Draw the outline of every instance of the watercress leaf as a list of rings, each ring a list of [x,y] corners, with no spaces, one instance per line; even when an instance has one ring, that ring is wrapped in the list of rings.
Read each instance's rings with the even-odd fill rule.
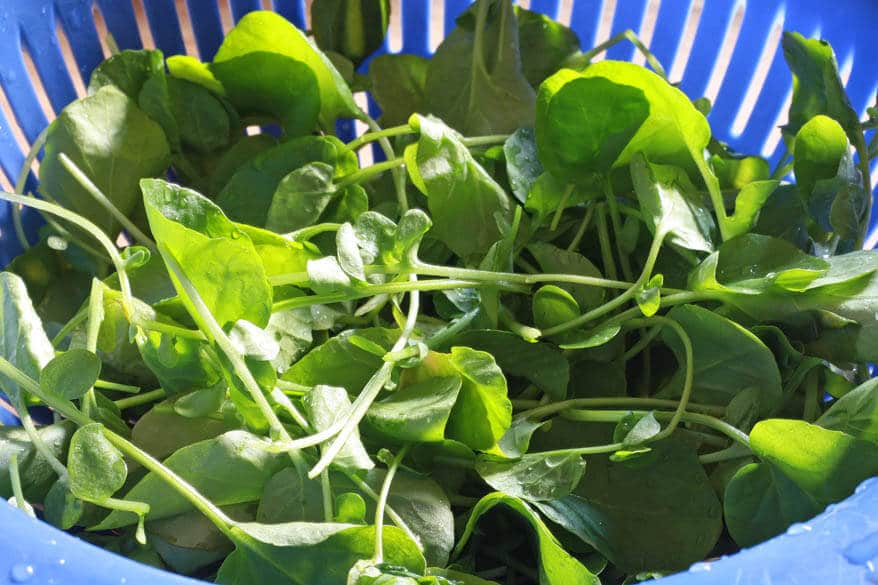
[[[345,388],[350,393],[358,393],[376,370],[382,366],[382,359],[351,344],[347,339],[354,334],[364,337],[388,349],[392,346],[399,333],[391,329],[375,328],[367,328],[354,331],[345,331],[314,348],[288,369],[282,379],[309,386],[320,384]]]
[[[354,65],[358,65],[381,46],[387,31],[391,9],[389,0],[318,0],[311,5],[311,22],[312,32],[319,47],[324,50],[337,52],[351,60]]]
[[[380,107],[382,112],[379,122],[384,128],[405,124],[412,114],[423,109],[424,91],[430,61],[424,57],[408,54],[386,54],[375,57],[369,64],[369,79],[371,83],[371,95]]]
[[[347,582],[348,572],[358,561],[370,558],[374,554],[375,527],[335,523],[292,522],[281,524],[238,523],[232,530],[232,538],[237,548],[221,566],[217,578],[217,583],[233,585],[252,583],[310,585],[342,585]],[[401,529],[386,525],[383,529],[383,543],[386,562],[423,575],[425,562],[418,548]]]
[[[362,496],[353,492],[346,492],[336,497],[335,502],[336,513],[334,518],[335,522],[355,524],[366,524],[365,520],[366,514],[366,503]]]
[[[133,100],[137,100],[144,83],[153,75],[163,72],[164,67],[162,51],[156,50],[147,50],[124,50],[110,57],[99,64],[92,73],[88,85],[88,95],[94,95],[101,88],[105,86],[114,86]]]
[[[134,101],[113,86],[105,86],[93,95],[76,101],[66,107],[49,127],[46,140],[45,155],[41,164],[40,190],[65,207],[86,217],[114,237],[118,226],[108,210],[95,200],[61,164],[59,156],[63,153],[84,172],[123,215],[130,216],[140,202],[139,180],[143,177],[157,176],[167,169],[170,158],[169,146],[162,128],[137,107]]]
[[[157,459],[163,459],[180,448],[221,435],[228,430],[224,421],[211,418],[194,418],[182,416],[174,411],[174,405],[163,403],[152,408],[145,414],[137,420],[131,432],[131,440],[139,447]]]
[[[357,236],[353,227],[350,223],[343,223],[336,232],[336,245],[339,264],[348,275],[362,282],[367,280],[364,270],[364,263],[359,250]]]
[[[256,135],[242,137],[219,155],[213,163],[213,170],[207,181],[205,194],[212,198],[216,197],[231,178],[243,165],[257,156],[277,146],[277,139],[269,134],[258,134]]]
[[[506,168],[511,189],[516,198],[523,204],[527,201],[529,192],[537,179],[543,172],[543,167],[537,155],[537,148],[535,136],[533,129],[527,128],[518,128],[505,142],[503,148],[506,164]]]
[[[529,343],[517,335],[510,332],[491,330],[470,330],[455,338],[454,343],[490,353],[504,372],[508,375],[524,378],[542,390],[554,400],[562,400],[566,398],[569,379],[569,364],[562,354],[547,343]]]
[[[745,234],[726,241],[719,247],[717,254],[705,260],[690,276],[690,285],[697,289],[729,290],[739,294],[759,294],[773,289],[794,292],[803,292],[830,269],[830,262],[803,252],[785,240],[757,234]]]
[[[318,78],[306,62],[284,54],[262,50],[247,50],[233,56],[225,56],[222,61],[214,61],[210,70],[222,84],[232,104],[245,116],[266,117],[279,121],[288,136],[299,136],[307,134],[316,127],[321,108]]]
[[[878,389],[878,380],[872,379],[862,384],[839,399],[814,423],[820,426],[832,430],[841,431],[856,438],[878,443]]]
[[[512,204],[508,195],[474,159],[458,133],[444,125],[439,119],[428,116],[413,116],[409,123],[420,133],[418,142],[406,148],[409,157],[414,159],[417,174],[421,182],[412,180],[427,197],[430,214],[433,221],[432,234],[448,246],[454,253],[463,258],[485,254],[490,246],[503,236],[495,219],[496,214],[509,222],[511,218]]]
[[[711,234],[714,229],[713,217],[696,194],[696,190],[686,174],[679,168],[651,163],[642,155],[636,154],[631,160],[631,176],[635,191],[647,225],[653,233],[667,233],[667,243],[686,249],[703,252],[709,252],[713,250]]]
[[[783,127],[784,134],[793,137],[810,119],[819,114],[824,114],[838,121],[852,140],[855,133],[859,132],[859,117],[851,106],[840,77],[834,52],[828,42],[816,39],[807,39],[797,32],[785,32],[781,42],[785,59],[793,75],[794,87],[787,125]]]
[[[782,533],[791,524],[808,520],[821,511],[822,506],[775,467],[765,463],[751,463],[739,468],[725,488],[723,499],[725,521],[729,532],[739,546],[749,547]]]
[[[272,291],[265,274],[265,270],[250,239],[231,222],[214,203],[194,191],[156,179],[143,181],[141,185],[150,226],[157,240],[183,266],[208,308],[221,326],[243,318],[261,327],[267,323],[271,311]],[[184,304],[196,322],[200,323],[200,317],[174,275],[172,279]]]
[[[221,382],[214,386],[209,388],[198,389],[179,397],[174,403],[174,412],[186,418],[198,418],[210,416],[219,412],[223,403],[226,398],[226,392],[227,388],[226,384]]]
[[[650,412],[644,415],[630,413],[619,423],[614,431],[614,441],[621,442],[624,447],[633,447],[644,443],[661,431],[661,425],[656,419],[653,413]]]
[[[250,238],[265,268],[266,276],[270,277],[279,274],[286,274],[292,272],[306,272],[308,260],[318,259],[321,255],[314,245],[291,240],[273,232],[245,224],[235,224],[239,229]]]
[[[446,121],[452,127],[466,135],[487,135],[513,132],[516,128],[532,126],[534,114],[534,92],[521,68],[517,20],[510,0],[482,0],[469,12],[458,19],[458,26],[445,37],[429,64],[425,88],[425,109]],[[503,108],[495,107],[502,102]]]
[[[454,552],[455,556],[459,556],[473,533],[481,517],[498,505],[509,508],[529,523],[535,532],[539,556],[539,585],[560,585],[570,583],[589,585],[600,585],[600,580],[575,558],[568,554],[534,510],[520,499],[495,492],[482,498],[472,510],[463,533],[458,541]]]
[[[655,274],[649,280],[637,293],[635,299],[642,313],[647,317],[653,316],[659,310],[661,301],[660,292],[664,282],[663,274]]]
[[[650,105],[642,89],[600,76],[590,76],[568,69],[562,69],[544,81],[540,87],[537,101],[535,129],[539,158],[547,170],[566,182],[591,183],[595,176],[607,174],[650,115]]]
[[[267,441],[243,430],[233,430],[216,437],[182,447],[164,461],[164,465],[173,471],[216,505],[227,505],[257,501],[262,495],[266,482],[290,460],[285,454],[271,451]],[[192,506],[178,491],[150,471],[127,492],[125,499],[148,503],[150,507],[149,519],[155,520],[172,516],[191,510]],[[114,511],[93,529],[104,530],[132,525],[137,520],[133,513]]]
[[[19,426],[0,426],[0,497],[9,498],[13,496],[9,473],[12,454],[17,455],[22,488],[25,498],[30,501],[43,501],[57,477],[49,462],[37,452],[27,433]],[[53,454],[60,459],[64,459],[72,435],[77,428],[71,421],[63,421],[50,425],[39,427],[37,432]]]
[[[0,273],[0,349],[0,355],[25,374],[33,379],[38,379],[42,368],[54,358],[54,349],[43,328],[43,324],[30,299],[25,283],[18,275],[5,271]],[[16,401],[19,397],[19,388],[17,383],[5,375],[0,374],[0,387]]]
[[[604,277],[597,267],[589,260],[578,252],[566,250],[545,242],[535,242],[528,245],[527,249],[533,255],[539,266],[546,273],[572,274],[598,278]],[[560,284],[559,286],[570,293],[575,298],[581,310],[588,310],[596,307],[604,301],[606,291],[599,287],[571,284]]]
[[[270,11],[254,11],[243,16],[225,38],[214,59],[212,68],[228,91],[232,93],[227,79],[216,70],[232,60],[255,55],[273,60],[273,66],[280,62],[298,61],[310,69],[319,89],[319,94],[315,94],[311,88],[299,98],[319,103],[319,122],[322,127],[331,128],[337,117],[358,117],[362,114],[344,80],[326,56],[314,46],[304,33],[277,13]],[[279,85],[273,90],[269,86],[270,95],[285,96],[294,95],[298,92],[293,80],[277,77]],[[236,67],[236,73],[250,73],[247,77],[257,83],[264,70],[250,62],[246,67]],[[242,83],[242,91],[248,91],[247,85]]]
[[[758,337],[738,324],[715,313],[695,305],[677,306],[667,315],[678,322],[689,336],[693,347],[693,377],[692,400],[708,404],[727,405],[737,393],[748,387],[760,388],[760,411],[764,417],[778,407],[782,396],[780,373],[773,354]],[[659,393],[664,396],[679,396],[681,391],[685,360],[682,344],[673,332],[666,329],[662,332],[663,341],[670,347],[681,364],[672,380]]]
[[[404,442],[435,442],[444,440],[447,423],[461,388],[462,382],[460,376],[448,376],[429,379],[401,388],[384,400],[376,402],[368,409],[365,419],[368,424],[382,434]]]
[[[304,166],[291,172],[280,181],[269,205],[265,224],[268,229],[278,232],[289,232],[314,224],[337,193],[332,181],[334,173],[333,167],[324,163],[316,162]]]
[[[286,141],[252,158],[241,166],[231,177],[217,197],[217,203],[234,221],[257,226],[265,226],[269,210],[280,183],[288,174],[310,163],[319,162],[334,166],[336,174],[348,174],[358,169],[356,154],[345,150],[344,144],[334,137],[322,136],[304,136],[292,140]]]
[[[204,341],[178,337],[171,334],[153,331],[149,331],[136,339],[137,347],[144,362],[155,376],[162,388],[171,395],[185,392],[197,388],[212,387],[220,378],[220,374],[214,364],[207,356],[208,344]],[[168,324],[180,325],[168,318],[160,317],[158,321]]]
[[[811,244],[807,226],[810,220],[807,208],[799,194],[796,185],[781,185],[775,189],[764,203],[760,211],[755,225],[752,229],[753,232],[772,236],[786,240],[799,248],[808,251]]]
[[[709,161],[722,189],[728,189],[743,190],[749,183],[766,181],[771,178],[771,171],[768,161],[761,157],[740,155],[724,147],[720,152],[711,156]],[[716,143],[712,142],[709,148]]]
[[[330,294],[349,289],[352,287],[352,280],[344,271],[341,267],[337,258],[332,256],[328,256],[317,260],[309,260],[307,264],[307,272],[309,280],[309,286],[316,294]]]
[[[92,352],[82,349],[72,349],[55,357],[45,366],[40,374],[39,380],[41,389],[49,395],[54,396],[62,396],[70,400],[78,399],[93,387],[100,375],[102,365],[100,359]]]
[[[551,520],[559,524],[592,546],[623,571],[670,570],[683,568],[704,557],[713,547],[722,530],[722,513],[720,504],[698,459],[694,446],[685,440],[673,438],[651,443],[652,451],[628,462],[614,463],[606,455],[588,458],[588,472],[574,495],[560,500],[534,504]]]
[[[45,496],[44,507],[44,517],[47,522],[63,530],[68,530],[77,524],[83,516],[85,506],[83,502],[73,494],[67,481],[58,478]]]
[[[518,32],[522,66],[522,72],[532,86],[537,87],[545,79],[560,68],[565,59],[580,49],[579,39],[575,32],[544,14],[515,6],[515,12],[518,22]]]
[[[747,233],[751,231],[757,223],[760,216],[760,212],[768,199],[776,191],[780,181],[772,180],[762,180],[748,183],[742,187],[736,197],[734,213],[728,217],[729,237]]]
[[[76,497],[98,503],[111,497],[124,485],[128,471],[121,452],[106,439],[103,424],[92,423],[79,428],[71,438],[67,463],[68,467],[70,490]]]
[[[809,199],[817,180],[833,178],[838,170],[839,164],[849,149],[849,143],[844,130],[838,122],[827,116],[821,114],[815,116],[803,124],[795,136],[793,147],[796,182],[804,199]]]
[[[319,481],[309,479],[302,473],[294,467],[289,467],[279,471],[266,482],[264,491],[260,499],[256,516],[256,520],[261,523],[272,524],[291,522],[318,522],[323,520],[322,491]]]
[[[282,374],[311,347],[313,342],[312,327],[314,322],[311,316],[311,311],[307,308],[301,308],[274,312],[271,316],[265,331],[273,337],[278,347],[278,353],[271,361],[278,373]]]
[[[529,501],[555,500],[568,495],[574,490],[581,480],[587,464],[580,455],[560,453],[556,455],[532,454],[524,454],[518,459],[507,459],[491,455],[481,455],[477,458],[475,470],[492,488],[509,496],[520,498]]]
[[[839,431],[828,430],[801,420],[769,419],[756,424],[750,434],[751,447],[760,459],[774,466],[819,503],[826,504],[842,500],[851,494],[859,483],[878,472],[878,450],[873,443],[856,438]]]
[[[626,62],[606,60],[589,65],[581,74],[588,78],[605,78],[616,84],[625,85],[640,89],[647,100],[649,116],[626,145],[616,161],[615,166],[625,165],[636,153],[641,153],[652,162],[682,167],[688,171],[705,167],[703,152],[710,140],[710,128],[704,115],[698,111],[684,93],[653,72],[641,66]],[[579,115],[588,112],[588,108],[582,108]],[[575,126],[578,122],[574,119],[569,122]],[[604,96],[594,96],[599,100]]]
[[[242,356],[260,361],[271,361],[276,357],[280,349],[274,337],[266,330],[261,328],[246,320],[238,320],[232,326],[228,332],[229,339]]]
[[[344,388],[324,385],[317,385],[302,399],[309,419],[316,432],[325,430],[346,416],[351,409],[351,400]],[[374,464],[363,446],[358,429],[354,429],[350,436],[334,459],[334,463],[345,468],[355,470],[368,470],[373,468]]]
[[[532,299],[532,307],[534,323],[539,329],[546,329],[572,320],[580,316],[581,312],[578,304],[573,296],[565,290],[555,285],[544,285],[537,290]],[[570,335],[563,335],[558,337],[566,340]]]

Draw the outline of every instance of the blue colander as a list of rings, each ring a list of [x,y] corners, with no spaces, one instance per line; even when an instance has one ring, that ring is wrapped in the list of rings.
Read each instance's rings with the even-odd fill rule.
[[[791,92],[791,79],[778,46],[782,29],[825,38],[834,46],[851,101],[860,114],[875,101],[878,73],[875,51],[878,0],[532,0],[521,3],[570,24],[586,49],[626,29],[637,31],[689,97],[707,96],[715,104],[709,118],[716,135],[740,152],[758,153],[776,162],[783,152],[778,126],[784,123]],[[0,188],[11,190],[31,144],[54,114],[79,95],[92,70],[104,57],[106,31],[111,32],[120,49],[155,45],[167,54],[196,53],[206,60],[213,56],[228,28],[248,11],[271,8],[306,29],[306,2],[295,0],[0,0]],[[758,585],[787,584],[851,585],[878,583],[878,478],[865,482],[854,495],[808,523],[792,526],[784,535],[721,561],[697,564],[688,571],[660,581],[668,585]],[[99,585],[171,585],[197,582],[147,567],[89,545],[0,503],[0,585],[16,584]],[[395,0],[391,29],[397,32],[382,50],[429,54],[470,1],[466,0]],[[0,207],[0,267],[21,252],[7,206]],[[632,45],[622,44],[608,50],[608,59],[637,60]],[[24,227],[34,238],[39,218],[24,212]],[[878,245],[878,229],[873,215],[867,246]],[[0,408],[0,423],[13,424],[15,419]],[[36,181],[31,175],[25,189],[35,190]]]

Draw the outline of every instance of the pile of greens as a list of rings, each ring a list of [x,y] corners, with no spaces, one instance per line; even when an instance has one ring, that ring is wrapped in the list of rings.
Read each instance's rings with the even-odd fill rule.
[[[312,12],[313,39],[275,13],[253,12],[240,19],[210,63],[148,50],[118,52],[93,71],[87,96],[67,106],[36,143],[29,163],[43,147],[39,195],[2,194],[3,200],[40,211],[48,224],[0,276],[0,382],[23,426],[0,428],[0,493],[22,509],[98,545],[149,564],[226,584],[615,584],[647,580],[762,541],[849,495],[861,480],[878,473],[878,389],[865,364],[878,358],[878,252],[861,251],[871,203],[865,131],[875,126],[878,112],[862,123],[844,93],[830,45],[789,32],[782,40],[795,85],[784,140],[789,152],[774,170],[759,156],[739,154],[711,135],[706,100],[692,101],[669,82],[651,54],[648,68],[595,58],[607,44],[584,53],[570,29],[506,0],[481,0],[464,13],[431,60],[403,54],[373,57],[387,30],[388,1],[316,0]],[[361,119],[371,130],[345,144],[333,131],[344,119]],[[376,122],[358,107],[352,95],[368,90],[383,112]],[[27,412],[37,404],[50,407],[55,423],[38,426]],[[357,153],[373,146],[381,161],[361,168]]]

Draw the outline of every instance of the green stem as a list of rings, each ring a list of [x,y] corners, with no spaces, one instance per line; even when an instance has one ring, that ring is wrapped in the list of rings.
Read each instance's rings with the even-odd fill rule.
[[[121,410],[150,403],[164,398],[168,395],[165,390],[160,388],[154,390],[122,399],[114,401],[114,404]]]
[[[276,380],[276,387],[286,394],[303,395],[311,391],[314,387],[300,384],[280,379]]]
[[[788,163],[792,157],[792,153],[786,147],[782,156],[775,167],[771,175],[770,179],[781,180],[789,171],[790,166]]]
[[[400,167],[394,167],[391,171],[399,208],[399,214],[401,215],[409,210],[405,184],[406,176]],[[378,139],[380,147],[388,160],[392,160],[396,159],[396,154],[387,136],[380,136]],[[367,115],[367,122],[370,128],[374,131],[381,131],[380,127],[374,119]]]
[[[49,128],[45,127],[40,133],[32,144],[30,149],[23,163],[14,187],[15,192],[20,193],[24,193],[24,188],[32,166],[37,157],[39,152],[45,144]],[[24,229],[21,216],[22,207],[19,205],[12,205],[13,221],[14,229],[17,237],[23,249],[26,250],[31,247]]]
[[[625,352],[622,358],[622,362],[627,362],[635,357],[647,347],[648,347],[661,330],[661,327],[654,327],[647,332],[641,335],[638,341]]]
[[[41,457],[48,462],[49,465],[55,473],[61,480],[66,482],[67,476],[67,470],[65,466],[58,458],[50,447],[44,442],[29,413],[23,398],[19,397],[18,404],[16,404],[16,410],[23,428],[34,447]]]
[[[469,328],[472,323],[481,311],[477,308],[467,313],[452,321],[429,338],[425,342],[430,349],[437,350],[443,349],[447,343],[453,339],[459,334]]]
[[[597,220],[596,224],[601,255],[604,271],[612,280],[616,280],[618,275],[613,257],[612,249],[607,222],[607,213],[606,204],[599,204],[596,211],[597,215]]]
[[[604,304],[574,319],[542,331],[545,336],[550,336],[579,327],[608,313],[623,305],[635,296],[639,290],[649,279],[658,256],[666,232],[660,229],[656,232],[641,274],[635,283],[623,293]]]
[[[34,512],[27,502],[24,497],[18,463],[18,453],[13,452],[10,457],[8,468],[11,486],[17,507],[23,512],[29,516],[34,517]]]
[[[370,118],[368,124],[372,131],[361,135],[355,139],[346,144],[346,149],[350,151],[355,151],[372,142],[401,135],[412,134],[416,132],[407,124],[397,126],[384,129],[378,128],[373,128],[378,126],[376,122]]]
[[[630,263],[628,255],[624,251],[621,237],[622,229],[622,224],[620,215],[618,202],[612,188],[612,184],[608,176],[604,182],[605,194],[611,223],[615,237],[615,245],[617,254],[619,258],[623,276],[627,280],[632,280],[632,275]]]
[[[517,414],[515,418],[543,418],[566,410],[582,408],[591,409],[606,407],[620,407],[664,409],[678,409],[680,401],[652,398],[624,397],[601,397],[599,398],[580,398],[546,404]],[[689,403],[688,409],[718,416],[725,416],[726,407]]]
[[[854,145],[858,155],[858,166],[862,176],[863,184],[866,196],[866,208],[861,221],[860,232],[856,245],[857,249],[862,248],[864,238],[871,218],[871,214],[873,203],[869,152],[866,146],[863,131],[859,130],[855,134]]]
[[[418,261],[410,268],[416,273],[423,276],[457,278],[491,283],[495,285],[505,283],[528,285],[550,282],[577,284],[602,288],[627,289],[633,285],[629,282],[571,274],[526,274],[488,271],[473,269],[427,264]]]
[[[496,135],[489,135],[473,137],[465,137],[461,140],[464,145],[468,147],[473,147],[503,143],[511,136],[507,134],[498,134]]]
[[[339,191],[351,185],[361,183],[379,175],[384,172],[404,165],[405,161],[403,157],[398,158],[377,163],[344,176],[339,179],[334,186]]]
[[[643,54],[647,62],[654,71],[663,78],[667,80],[667,76],[665,71],[661,64],[652,52],[646,47],[633,30],[628,29],[617,34],[606,41],[596,46],[587,52],[576,55],[570,59],[572,61],[564,66],[571,66],[574,68],[581,69],[588,65],[593,58],[619,43],[625,40],[630,41],[635,47],[639,51]]]
[[[332,491],[329,472],[327,468],[321,475],[321,484],[324,519],[325,523],[330,523],[334,521],[334,504],[332,495]]]
[[[699,456],[699,462],[704,465],[740,458],[749,457],[753,455],[752,451],[744,447],[739,443],[733,443],[732,445],[724,449],[710,453],[704,454]]]
[[[306,241],[318,234],[328,232],[336,232],[343,224],[327,222],[310,226],[285,234],[284,237],[296,241]]]
[[[137,242],[155,252],[155,242],[145,234],[125,215],[113,203],[65,153],[60,153],[59,158],[60,163],[98,204],[110,213],[110,214]]]
[[[207,337],[201,331],[188,329],[180,326],[154,320],[142,319],[138,319],[134,323],[145,330],[168,334],[180,338],[191,339],[201,341],[207,340]]]
[[[57,347],[75,328],[85,321],[88,315],[88,309],[85,307],[75,314],[62,328],[55,336],[52,341],[53,347]]]
[[[723,242],[734,236],[728,216],[725,209],[725,204],[721,190],[718,181],[711,171],[703,157],[700,153],[693,153],[693,158],[708,190],[714,209]]]
[[[94,385],[95,388],[132,394],[136,394],[140,392],[141,388],[138,386],[119,383],[98,379]]]
[[[87,232],[95,238],[107,252],[118,274],[119,282],[122,295],[122,303],[126,319],[134,315],[133,300],[130,283],[125,267],[125,262],[121,257],[115,245],[104,232],[88,219],[57,205],[33,198],[24,197],[20,195],[0,191],[0,199],[37,209],[66,220]]]
[[[86,331],[86,349],[92,353],[97,354],[97,342],[100,331],[100,327],[104,319],[105,314],[103,303],[103,285],[98,279],[93,279],[90,293],[89,302],[88,319]],[[92,413],[97,410],[97,405],[95,392],[93,387],[86,392],[81,401],[81,409],[85,416],[92,417]]]
[[[382,563],[384,558],[383,537],[383,528],[386,505],[393,479],[403,459],[407,453],[409,448],[409,444],[405,444],[399,451],[388,466],[387,472],[382,485],[376,507],[375,522],[376,531],[375,540],[375,552],[373,559],[376,564]]]
[[[579,226],[573,239],[566,249],[569,251],[573,251],[577,249],[581,242],[594,215],[596,206],[593,205],[588,208],[584,217]]]
[[[562,196],[549,227],[549,231],[556,231],[560,222],[561,218],[569,200],[575,190],[575,184],[570,183],[566,188]]]

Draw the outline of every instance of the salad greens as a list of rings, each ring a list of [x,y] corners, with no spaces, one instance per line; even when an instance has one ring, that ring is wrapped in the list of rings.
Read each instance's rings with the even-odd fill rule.
[[[148,50],[123,50],[96,67],[86,96],[67,106],[33,146],[42,149],[40,194],[2,193],[0,199],[39,210],[48,223],[0,276],[0,385],[23,426],[0,428],[0,493],[19,508],[109,550],[174,571],[230,585],[268,584],[431,585],[634,583],[765,540],[848,496],[861,480],[878,473],[878,390],[865,364],[878,359],[878,253],[861,249],[872,206],[866,128],[850,107],[830,45],[787,32],[782,43],[795,88],[783,136],[788,153],[775,169],[761,157],[736,153],[711,133],[707,103],[682,94],[636,36],[619,35],[645,53],[651,68],[595,58],[607,45],[583,53],[572,30],[505,0],[480,0],[466,10],[433,58],[373,53],[384,43],[390,8],[387,0],[314,0],[310,35],[272,12],[250,12],[239,21],[210,62]],[[354,118],[369,126],[359,137],[336,136],[336,121]],[[367,90],[383,112],[375,121],[353,98]],[[41,404],[54,411],[54,423],[39,426],[28,410]],[[377,155],[373,164],[360,164],[367,148]]]

